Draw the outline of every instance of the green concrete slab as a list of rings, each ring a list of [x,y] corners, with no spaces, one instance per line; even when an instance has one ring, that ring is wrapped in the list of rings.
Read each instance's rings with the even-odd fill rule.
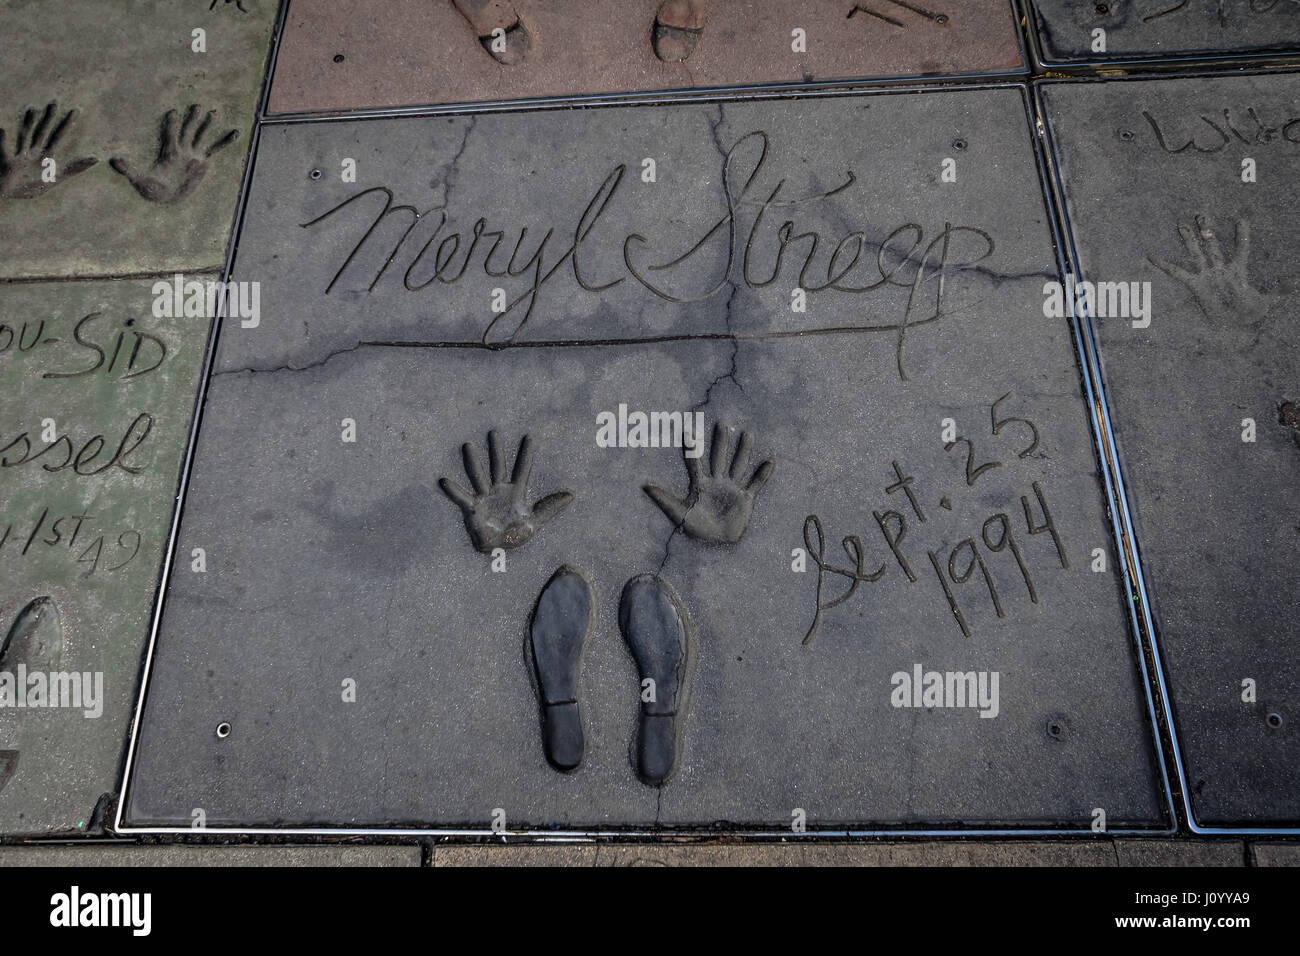
[[[32,834],[91,830],[93,811],[103,795],[116,791],[158,571],[165,544],[209,325],[207,318],[154,318],[151,281],[0,284],[0,612],[0,802],[0,834]],[[17,707],[41,701],[33,674],[82,674],[81,707]],[[60,705],[79,690],[70,678],[58,688]],[[46,704],[55,700],[47,676]],[[6,696],[6,673],[14,684]]]
[[[0,4],[0,81],[0,278],[59,276],[117,276],[221,266],[234,215],[276,11],[272,0],[244,0],[239,4],[153,0],[62,0],[58,3],[6,0]]]
[[[419,845],[399,846],[140,846],[128,844],[102,844],[91,846],[16,846],[0,848],[0,867],[296,867],[419,867],[422,863],[423,850]]]

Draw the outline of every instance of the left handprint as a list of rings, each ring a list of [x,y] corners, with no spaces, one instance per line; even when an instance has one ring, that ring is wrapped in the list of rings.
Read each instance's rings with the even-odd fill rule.
[[[12,155],[8,152],[4,128],[0,128],[0,197],[22,199],[33,198],[42,194],[62,180],[81,173],[98,162],[97,158],[85,157],[60,166],[51,155],[66,133],[77,111],[69,109],[56,124],[57,102],[50,102],[38,118],[36,109],[27,109],[21,119]],[[47,167],[46,159],[52,161]]]
[[[158,153],[151,167],[146,170],[137,169],[127,158],[119,156],[110,159],[110,166],[127,179],[140,196],[150,201],[165,204],[175,203],[186,197],[198,186],[205,174],[212,156],[237,138],[240,131],[232,129],[214,140],[205,149],[200,144],[210,127],[216,111],[210,110],[198,121],[199,106],[192,103],[178,126],[178,111],[170,110],[164,116],[160,124]]]
[[[521,440],[510,479],[506,478],[506,465],[496,431],[489,431],[488,442],[490,472],[485,471],[475,449],[467,443],[462,446],[462,456],[466,473],[474,488],[473,494],[456,482],[445,477],[438,482],[442,491],[461,508],[471,543],[481,553],[489,554],[496,548],[509,550],[527,543],[542,526],[565,509],[574,497],[570,492],[551,493],[530,506],[527,500],[533,446],[527,434]]]

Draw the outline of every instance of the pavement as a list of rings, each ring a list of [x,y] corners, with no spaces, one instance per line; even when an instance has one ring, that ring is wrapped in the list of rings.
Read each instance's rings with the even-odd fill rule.
[[[382,19],[354,1],[0,2],[0,501],[0,865],[843,865],[1290,866],[1300,850],[1300,659],[1294,650],[1300,529],[1300,363],[1295,346],[1294,182],[1300,171],[1300,6],[970,2],[790,4],[396,2]]]

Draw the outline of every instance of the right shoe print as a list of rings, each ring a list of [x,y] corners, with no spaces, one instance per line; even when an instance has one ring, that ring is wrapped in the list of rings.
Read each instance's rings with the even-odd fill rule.
[[[633,751],[637,776],[646,785],[660,787],[666,782],[674,769],[685,713],[686,680],[690,638],[688,619],[679,599],[668,583],[655,574],[643,574],[630,579],[623,589],[619,611],[619,627],[638,669],[641,710]]]

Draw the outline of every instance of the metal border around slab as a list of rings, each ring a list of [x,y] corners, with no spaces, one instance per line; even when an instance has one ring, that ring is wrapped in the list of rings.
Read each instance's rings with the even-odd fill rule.
[[[1045,60],[1034,0],[1016,0],[1019,8],[1023,42],[1027,42],[1031,61],[1030,65],[1036,81],[1039,73],[1046,72],[1049,78],[1063,78],[1058,74],[1077,75],[1090,75],[1112,71],[1123,71],[1135,67],[1151,73],[1167,75],[1166,71],[1185,71],[1193,68],[1206,69],[1263,68],[1271,66],[1278,68],[1294,68],[1300,64],[1300,37],[1293,49],[1284,51],[1251,51],[1216,54],[1204,53],[1189,53],[1178,55],[1157,55],[1095,60]]]
[[[422,837],[428,836],[458,839],[509,839],[534,842],[655,841],[703,841],[725,836],[758,841],[880,838],[885,837],[1098,837],[1090,827],[1071,828],[986,826],[931,828],[888,827],[875,829],[811,828],[801,833],[732,824],[714,827],[492,830],[488,828],[397,827],[205,827],[200,830],[184,827],[131,826],[124,818],[161,619],[194,458],[194,453],[224,311],[215,319],[203,368],[200,390],[150,628],[148,646],[113,830],[115,834]],[[821,98],[971,90],[1011,89],[1018,90],[1039,176],[1040,197],[1046,214],[1059,275],[1065,275],[1067,257],[1043,144],[1044,132],[1033,93],[1025,81],[975,83],[968,81],[939,84],[913,82],[869,89],[792,89],[777,93],[751,90],[743,97],[712,94],[688,97],[693,102]],[[680,100],[656,96],[652,102],[602,103],[563,101],[454,105],[444,108],[396,108],[338,115],[279,115],[259,118],[242,189],[235,232],[226,261],[225,279],[231,274],[244,219],[262,126],[400,118],[413,115],[438,116],[466,113],[518,113],[550,108],[600,108],[604,106],[644,106]],[[1163,825],[1106,830],[1108,836],[1165,836],[1178,832],[1178,815],[1172,792],[1160,712],[1156,705],[1141,628],[1145,591],[1138,589],[1129,603],[1131,661],[1144,687],[1150,746],[1158,768]],[[1077,319],[1071,323],[1082,399],[1087,402],[1096,458],[1124,576],[1140,583],[1140,573],[1131,564],[1126,525],[1119,520],[1124,495],[1111,471],[1107,419],[1098,418],[1106,407],[1087,357],[1084,330]],[[271,56],[278,50],[279,28]]]
[[[1179,784],[1180,802],[1190,832],[1203,835],[1300,835],[1300,825],[1282,825],[1270,827],[1204,826],[1196,822],[1188,796],[1186,762],[1179,744],[1169,685],[1167,681],[1141,559],[1141,548],[1136,536],[1113,430],[1109,405],[1104,395],[1095,327],[1090,314],[1074,321],[1082,326],[1089,375],[1096,379],[1099,401],[1093,410],[1099,430],[1096,438],[1105,442],[1107,468],[1114,471],[1114,484],[1119,496],[1114,514],[1116,522],[1122,522],[1121,540],[1124,544],[1125,561],[1131,571],[1136,597],[1134,613],[1140,608],[1140,622],[1151,657],[1151,664],[1162,702],[1162,724],[1167,734]],[[1119,83],[1157,79],[1196,79],[1225,75],[1197,70],[1152,76],[1047,78],[1034,80],[1032,96],[1048,168],[1047,180],[1053,191],[1052,199],[1061,217],[1067,255],[1075,276],[1084,277],[1074,235],[1074,224],[1068,213],[1057,167],[1057,154],[1050,126],[1044,119],[1041,89],[1052,84]],[[1232,76],[1255,75],[1274,75],[1275,70],[1233,71]]]

